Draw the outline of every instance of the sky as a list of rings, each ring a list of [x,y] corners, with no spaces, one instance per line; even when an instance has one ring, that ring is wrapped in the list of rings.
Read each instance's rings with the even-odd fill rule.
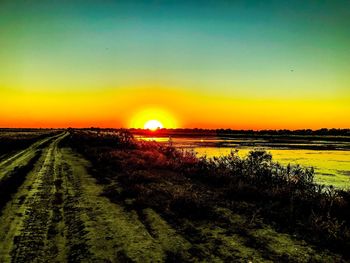
[[[350,1],[331,0],[307,1],[125,1],[54,0],[36,1],[0,0],[0,127],[141,127],[148,119],[158,119],[165,127],[255,129],[350,128]]]

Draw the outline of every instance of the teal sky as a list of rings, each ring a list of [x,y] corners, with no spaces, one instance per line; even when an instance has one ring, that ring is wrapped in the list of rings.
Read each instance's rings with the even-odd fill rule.
[[[238,99],[311,100],[318,104],[325,100],[333,100],[329,106],[337,107],[337,100],[342,100],[343,108],[350,100],[350,1],[151,1],[60,1],[56,0],[36,1],[2,0],[0,4],[0,95],[22,92],[32,92],[118,90],[132,88],[166,89]]]
[[[227,93],[252,95],[325,96],[348,93],[349,79],[345,74],[350,71],[350,1],[262,1],[206,1],[200,2],[182,1],[138,1],[134,3],[114,1],[9,1],[1,3],[0,16],[1,40],[0,44],[1,68],[0,72],[3,86],[46,89],[57,88],[63,89],[132,86],[145,84],[197,89]]]

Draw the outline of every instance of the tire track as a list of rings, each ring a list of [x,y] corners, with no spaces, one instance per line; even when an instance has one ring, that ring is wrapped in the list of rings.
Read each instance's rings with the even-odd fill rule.
[[[42,148],[49,142],[54,139],[60,137],[58,136],[62,136],[62,134],[58,135],[56,135],[51,137],[45,138],[36,142],[29,147],[15,154],[0,162],[0,180],[4,179],[9,174],[13,171],[12,170],[16,168],[24,165],[28,162],[34,157],[37,150]]]
[[[79,205],[79,201],[81,198],[81,189],[79,181],[74,177],[71,167],[67,163],[63,163],[62,168],[63,181],[65,186],[65,199],[63,208],[64,214],[64,222],[66,226],[67,230],[67,262],[80,262],[83,260],[87,260],[92,257],[87,242],[88,240],[86,234],[88,233],[85,226],[83,219],[83,209]]]
[[[60,134],[59,136],[55,136],[41,141],[26,150],[26,155],[30,155],[33,150],[40,147],[41,148],[52,140],[52,141],[46,148],[42,149],[42,155],[30,173],[21,175],[26,178],[23,184],[19,187],[17,193],[14,194],[11,201],[4,207],[0,220],[0,262],[30,262],[42,255],[46,237],[48,220],[51,215],[50,207],[49,203],[51,198],[52,180],[54,151],[57,147],[58,142],[64,138],[67,134]],[[8,163],[8,165],[13,166],[13,162],[18,163],[24,158],[19,158]]]
[[[53,190],[54,185],[53,183],[55,171],[55,153],[57,150],[57,145],[59,141],[63,139],[63,135],[50,144],[43,165],[37,174],[31,190],[26,199],[25,205],[27,208],[22,223],[20,234],[14,237],[14,246],[12,252],[11,251],[12,262],[30,262],[37,261],[44,257],[47,240],[49,223],[52,219],[53,212],[52,207]]]
[[[68,253],[67,258],[69,262],[163,262],[167,257],[164,247],[161,241],[150,234],[146,227],[141,221],[136,211],[127,211],[122,206],[112,203],[105,197],[101,196],[102,192],[102,187],[88,174],[86,170],[89,164],[82,158],[66,148],[62,150],[63,167],[65,179],[64,181],[66,194],[65,207],[65,221],[70,234],[67,238],[69,243],[67,249]],[[174,237],[174,233],[170,233],[169,236]]]
[[[24,182],[26,178],[26,175],[32,170],[34,166],[37,162],[41,155],[41,151],[39,149],[35,154],[30,160],[27,164],[17,167],[16,167],[5,177],[1,180],[0,181],[0,215],[3,208],[7,203],[7,202],[11,200],[12,196]]]

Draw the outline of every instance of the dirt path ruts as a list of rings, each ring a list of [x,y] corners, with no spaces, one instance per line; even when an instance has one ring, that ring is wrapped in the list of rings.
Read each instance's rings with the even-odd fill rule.
[[[14,237],[14,246],[11,254],[13,262],[24,262],[33,261],[39,258],[44,258],[46,245],[49,232],[49,224],[52,219],[53,214],[52,207],[53,191],[54,186],[53,182],[55,175],[55,160],[57,149],[57,145],[63,136],[52,142],[48,148],[44,162],[41,168],[37,174],[34,182],[32,186],[32,191],[27,195],[25,203],[27,208],[23,219],[20,233]]]
[[[112,203],[106,198],[101,196],[102,188],[87,172],[88,162],[68,148],[60,148],[59,143],[67,135],[61,135],[42,150],[42,155],[17,192],[3,210],[0,219],[0,262],[126,262],[130,261],[139,262],[163,262],[167,257],[167,249],[174,246],[169,242],[165,242],[151,233],[140,220],[135,211],[127,211],[122,207]],[[176,246],[184,241],[166,224],[162,229],[163,235],[168,233],[177,242]]]
[[[126,212],[123,208],[111,203],[107,198],[100,196],[102,189],[86,171],[88,163],[68,149],[63,149],[62,152],[64,161],[63,166],[65,177],[64,181],[66,192],[66,198],[64,203],[66,224],[70,231],[69,235],[68,260],[73,261],[89,258],[92,262],[127,262],[132,260],[138,262],[157,262],[165,257],[164,252],[158,242],[152,238],[145,227],[139,220],[136,212]]]
[[[56,150],[58,142],[66,136],[65,134],[56,138],[43,150],[43,154],[32,171],[27,176],[26,180],[3,210],[0,219],[0,262],[29,262],[33,260],[37,255],[42,253],[46,237],[47,227],[47,221],[50,211],[49,206],[52,184],[51,180],[53,171],[54,151]],[[29,147],[28,152],[32,151],[33,147]]]
[[[151,235],[145,226],[139,219],[138,214],[134,211],[127,211],[122,207],[112,203],[105,197],[101,196],[102,188],[87,172],[88,162],[67,148],[63,148],[60,152],[59,177],[60,190],[63,195],[62,200],[63,211],[62,215],[65,228],[65,242],[61,242],[61,254],[63,261],[74,262],[163,262],[167,257],[166,253],[168,244]],[[177,243],[180,240],[173,231],[166,229],[165,234],[170,234]],[[56,237],[60,236],[58,231]]]

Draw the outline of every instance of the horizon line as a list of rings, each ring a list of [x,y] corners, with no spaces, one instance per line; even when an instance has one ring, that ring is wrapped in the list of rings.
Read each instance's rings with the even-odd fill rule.
[[[0,127],[0,130],[11,129],[47,129],[54,129],[58,130],[63,129],[85,129],[85,130],[89,129],[112,130],[139,130],[155,132],[165,130],[200,130],[215,131],[219,130],[236,131],[310,131],[333,130],[350,130],[350,127],[346,128],[328,127],[324,127],[316,129],[306,128],[290,129],[286,128],[270,129],[247,129],[225,128],[202,128],[198,127],[192,128],[181,127],[173,128],[160,128],[156,130],[153,131],[149,129],[130,127],[129,128],[123,127],[93,127],[95,126],[87,127],[73,127],[67,126],[69,127]]]

